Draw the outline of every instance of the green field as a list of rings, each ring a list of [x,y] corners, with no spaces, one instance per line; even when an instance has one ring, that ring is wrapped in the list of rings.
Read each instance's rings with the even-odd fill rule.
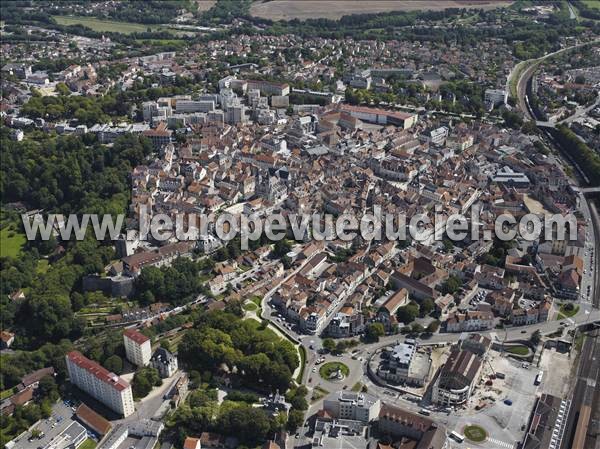
[[[508,347],[506,350],[507,353],[523,356],[527,356],[525,355],[529,354],[529,349],[525,346],[515,346],[511,347]]]
[[[600,9],[600,0],[582,0],[583,3],[589,8],[591,8]]]
[[[94,449],[97,445],[97,443],[93,440],[89,438],[88,437],[79,447],[79,449]]]
[[[487,433],[482,427],[475,425],[471,425],[464,428],[463,432],[466,438],[474,442],[483,442],[487,437]]]
[[[125,34],[129,34],[139,32],[146,32],[149,28],[152,31],[163,31],[167,29],[158,25],[152,25],[135,23],[131,23],[96,19],[98,18],[79,16],[52,16],[58,24],[67,26],[72,25],[82,25],[98,32],[115,32]]]
[[[26,236],[17,230],[14,224],[3,223],[3,227],[0,231],[0,257],[17,257],[26,241]]]

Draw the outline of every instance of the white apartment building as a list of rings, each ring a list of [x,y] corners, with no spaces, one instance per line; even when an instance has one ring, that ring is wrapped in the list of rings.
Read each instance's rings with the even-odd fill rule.
[[[150,339],[135,329],[125,329],[123,336],[127,360],[139,367],[148,365],[152,356]]]
[[[129,383],[120,377],[106,369],[97,363],[87,358],[77,351],[71,351],[66,356],[66,363],[71,383],[101,402],[114,411],[126,417],[134,413],[134,402],[131,387]]]
[[[323,408],[334,417],[338,419],[347,419],[359,421],[367,423],[377,418],[381,408],[381,401],[376,397],[370,394],[347,391],[339,391],[330,394],[325,399],[323,403]]]

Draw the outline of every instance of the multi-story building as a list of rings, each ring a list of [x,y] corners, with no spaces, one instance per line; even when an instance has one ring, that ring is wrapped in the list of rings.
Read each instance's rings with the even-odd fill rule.
[[[269,96],[273,95],[278,96],[284,96],[289,95],[290,91],[290,86],[286,83],[278,83],[260,80],[247,80],[247,90],[256,89],[260,90],[261,94]]]
[[[432,390],[432,402],[444,406],[458,406],[464,404],[470,397],[472,390],[478,379],[483,365],[483,359],[479,356],[469,350],[461,350],[458,346],[453,348],[447,361],[441,368]]]
[[[135,329],[126,329],[123,334],[124,343],[127,360],[139,367],[145,366],[149,363],[152,356],[150,339]]]
[[[389,111],[381,109],[367,107],[347,105],[342,105],[341,110],[348,113],[354,117],[366,122],[384,125],[395,125],[404,129],[408,129],[417,123],[418,117],[416,114],[408,113],[397,111]]]
[[[170,377],[177,371],[178,367],[178,362],[177,357],[167,350],[161,347],[156,350],[153,355],[150,361],[152,366],[158,370],[161,378],[166,378]]]
[[[381,407],[378,423],[378,429],[381,435],[386,435],[398,438],[398,437],[412,439],[415,443],[409,447],[417,449],[443,449],[448,448],[446,434],[446,429],[432,420],[423,416],[415,414],[403,409],[386,404]]]
[[[133,397],[131,387],[129,383],[115,374],[109,371],[97,363],[87,358],[77,351],[71,351],[66,356],[66,363],[69,376],[71,382],[82,390],[101,402],[114,411],[126,417],[135,412]]]
[[[326,329],[326,334],[331,337],[338,338],[347,338],[362,332],[364,328],[364,315],[359,311],[354,311],[351,313],[347,313],[340,311],[332,318]]]
[[[468,310],[465,314],[459,313],[454,313],[449,316],[446,322],[446,330],[449,332],[466,332],[488,330],[494,328],[494,316],[491,311],[475,310]]]
[[[142,135],[150,139],[156,149],[160,149],[161,147],[170,143],[171,141],[172,131],[167,128],[167,124],[164,122],[160,122],[155,129],[150,129],[142,132]]]
[[[417,346],[415,340],[407,340],[403,343],[399,343],[390,350],[385,352],[377,371],[378,376],[386,380],[398,383],[404,383],[416,386],[423,386],[429,381],[429,377],[432,361],[427,355],[417,351]]]
[[[559,448],[563,442],[565,435],[566,422],[569,415],[570,401],[566,400],[547,394],[543,394],[538,399],[529,420],[528,428],[523,441],[521,447],[525,449],[550,448]]]
[[[508,93],[506,90],[498,89],[486,89],[484,96],[484,101],[488,106],[488,107],[492,108],[498,105],[506,104],[508,97]]]
[[[346,419],[359,421],[367,423],[375,419],[379,416],[381,405],[381,401],[376,397],[370,394],[346,391],[338,391],[327,396],[324,400],[323,405],[323,409],[329,413],[333,417],[339,419]]]

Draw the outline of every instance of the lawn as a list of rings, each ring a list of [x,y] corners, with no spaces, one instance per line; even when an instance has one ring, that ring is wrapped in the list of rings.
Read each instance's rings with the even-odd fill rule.
[[[310,401],[314,402],[326,396],[330,392],[318,386],[313,389],[313,394]]]
[[[79,447],[79,449],[94,449],[97,445],[97,443],[93,440],[91,438],[87,438]]]
[[[339,369],[346,378],[349,374],[349,368],[345,364],[338,362],[327,362],[319,369],[319,373],[322,378],[329,381],[331,375]]]
[[[12,388],[10,388],[0,392],[0,400],[4,400],[13,395],[14,392]]]
[[[115,32],[125,34],[129,34],[139,32],[146,32],[149,27],[153,31],[161,30],[160,31],[168,30],[166,28],[156,25],[151,25],[136,23],[122,22],[107,20],[101,20],[93,17],[75,16],[52,16],[58,24],[67,26],[72,25],[82,25],[98,32]]]
[[[525,356],[529,354],[529,349],[525,346],[514,346],[512,347],[508,347],[506,350],[507,353],[523,356]]]
[[[560,314],[559,312],[557,319],[559,320],[572,317],[576,315],[577,314],[579,310],[579,306],[568,303],[566,304],[561,304],[559,310]]]
[[[251,326],[259,331],[259,333],[269,336],[271,338],[278,340],[282,339],[283,338],[278,335],[272,330],[267,327],[263,329],[261,329],[262,322],[252,319],[244,320],[249,323]]]
[[[589,8],[591,8],[600,9],[600,1],[596,0],[582,0],[583,3]]]
[[[362,390],[363,384],[359,381],[353,386],[351,390],[354,392],[360,392]]]
[[[303,381],[302,380],[303,375],[306,365],[306,349],[301,345],[299,346],[300,362],[300,370],[298,375],[296,379],[299,384]]]
[[[18,256],[22,248],[26,242],[26,236],[17,230],[14,224],[7,224],[3,223],[3,227],[0,231],[0,257],[12,257],[14,258]]]
[[[469,425],[464,428],[463,432],[466,438],[474,442],[483,442],[487,437],[487,433],[482,427],[475,425]]]
[[[41,274],[43,274],[47,272],[49,267],[49,263],[47,259],[40,259],[38,262],[36,269],[36,273]]]
[[[242,305],[243,309],[247,311],[256,311],[258,308],[255,303],[251,302],[247,302]]]

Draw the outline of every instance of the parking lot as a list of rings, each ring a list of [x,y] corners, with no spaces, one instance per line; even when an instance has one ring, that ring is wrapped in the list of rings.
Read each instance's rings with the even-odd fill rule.
[[[37,449],[46,446],[64,432],[69,426],[75,422],[73,418],[74,414],[73,408],[74,404],[68,405],[59,400],[52,408],[52,415],[47,419],[42,419],[33,427],[31,432],[26,432],[16,440],[13,449]],[[32,438],[32,432],[37,433],[36,431],[40,432],[37,438]],[[92,434],[88,433],[88,438],[95,438]]]

